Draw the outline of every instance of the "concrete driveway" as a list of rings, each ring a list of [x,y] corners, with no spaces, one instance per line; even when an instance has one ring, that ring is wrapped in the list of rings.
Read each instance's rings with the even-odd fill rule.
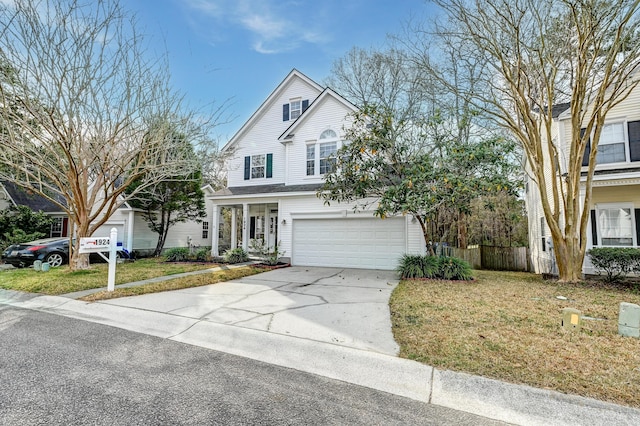
[[[254,329],[392,355],[397,355],[399,348],[393,339],[388,305],[390,294],[398,283],[397,275],[392,271],[307,267],[288,267],[236,280],[202,287],[109,300],[100,303],[165,313],[206,321]]]

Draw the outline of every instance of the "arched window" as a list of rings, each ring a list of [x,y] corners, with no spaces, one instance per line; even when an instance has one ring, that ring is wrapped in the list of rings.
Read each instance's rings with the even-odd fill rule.
[[[334,130],[328,129],[324,131],[323,131],[320,136],[319,139],[337,139],[337,135]]]
[[[323,175],[330,172],[334,169],[336,162],[336,155],[339,141],[337,133],[331,129],[325,129],[320,135],[317,143],[312,143],[307,145],[306,150],[307,155],[306,162],[306,176]]]

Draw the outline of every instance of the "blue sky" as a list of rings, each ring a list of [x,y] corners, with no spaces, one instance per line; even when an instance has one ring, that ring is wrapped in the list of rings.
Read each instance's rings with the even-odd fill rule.
[[[185,94],[190,106],[197,107],[228,101],[227,113],[233,118],[232,122],[218,127],[217,131],[222,145],[233,135],[288,73],[292,68],[296,68],[321,84],[330,72],[333,61],[342,56],[353,46],[365,48],[380,46],[385,43],[388,34],[400,32],[404,23],[412,16],[424,16],[430,7],[425,0],[149,0],[125,0],[124,5],[137,14],[143,32],[151,41],[152,48],[169,53],[173,87]]]

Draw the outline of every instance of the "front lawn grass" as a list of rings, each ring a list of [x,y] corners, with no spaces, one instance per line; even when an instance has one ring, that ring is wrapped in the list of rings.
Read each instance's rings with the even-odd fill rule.
[[[242,267],[177,278],[166,281],[116,289],[111,292],[105,290],[81,298],[78,300],[89,301],[96,301],[123,297],[140,295],[165,291],[176,290],[213,284],[220,282],[228,281],[263,272],[266,269],[250,266]]]
[[[400,356],[418,361],[442,369],[465,372],[514,383],[525,384],[632,406],[640,408],[640,339],[618,336],[618,318],[620,301],[640,304],[640,296],[637,292],[597,284],[566,284],[544,280],[533,274],[486,271],[474,271],[475,281],[406,280],[401,282],[392,294],[390,306],[395,339],[401,347]],[[578,309],[584,315],[595,319],[584,319],[580,332],[569,332],[561,329],[561,311],[567,307]]]
[[[31,268],[4,270],[0,270],[0,288],[42,294],[56,295],[103,287],[107,287],[108,263],[92,264],[91,269],[71,272],[67,265],[56,268],[52,268],[47,272],[36,271]],[[164,262],[162,258],[148,258],[116,265],[116,285],[138,281],[161,276],[171,275],[205,269],[209,269],[218,265],[205,263],[172,263]]]

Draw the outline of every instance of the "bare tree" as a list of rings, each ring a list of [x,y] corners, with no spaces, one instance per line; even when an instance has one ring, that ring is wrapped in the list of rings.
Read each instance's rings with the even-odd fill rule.
[[[542,205],[554,244],[560,280],[577,282],[581,277],[586,245],[586,233],[592,182],[599,139],[607,113],[628,96],[639,81],[631,78],[639,63],[640,41],[637,35],[639,0],[434,0],[445,12],[449,22],[434,29],[438,36],[459,46],[458,61],[486,64],[486,68],[480,77],[481,89],[470,91],[464,84],[457,87],[458,92],[515,136],[523,147],[529,171],[537,183]],[[567,147],[559,147],[553,137],[553,106],[563,102],[570,102],[572,139]],[[581,183],[582,161],[590,137],[591,147],[585,182]],[[422,28],[424,37],[431,37],[434,28]],[[566,170],[557,159],[565,159]],[[452,84],[443,77],[442,84]]]
[[[88,257],[77,253],[79,238],[89,236],[110,217],[117,208],[138,192],[168,177],[187,175],[194,165],[182,157],[171,156],[166,136],[162,131],[147,132],[154,122],[167,123],[166,132],[178,131],[193,136],[193,132],[204,134],[209,123],[182,110],[181,99],[169,86],[166,60],[147,56],[136,21],[116,0],[98,0],[91,2],[76,0],[16,0],[0,5],[0,60],[3,76],[0,85],[0,179],[16,183],[49,199],[67,213],[77,240],[70,261],[72,269],[88,268]],[[125,188],[144,175],[144,183],[131,193],[125,194]]]

